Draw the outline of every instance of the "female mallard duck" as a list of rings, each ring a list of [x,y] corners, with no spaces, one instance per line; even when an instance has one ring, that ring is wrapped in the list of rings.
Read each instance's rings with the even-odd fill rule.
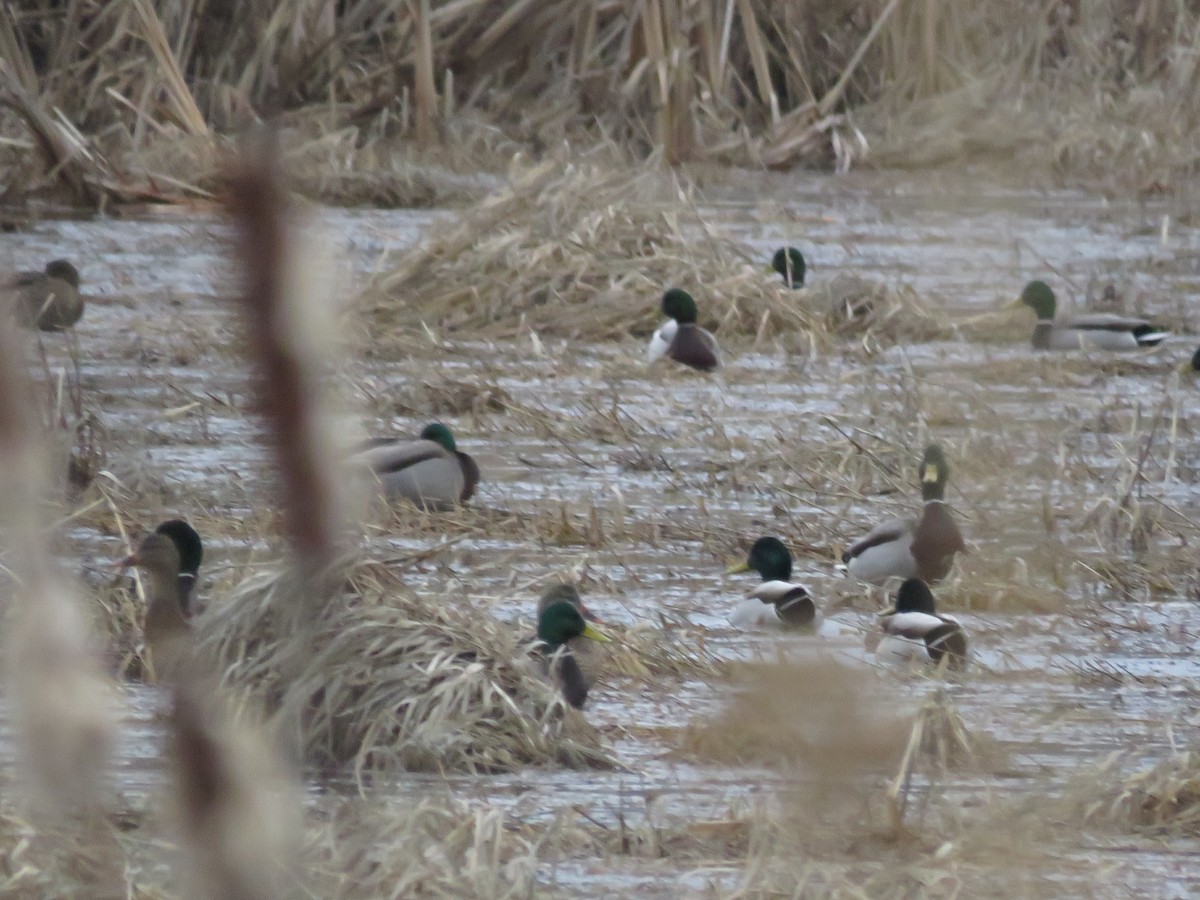
[[[167,536],[174,544],[180,560],[177,577],[184,616],[189,618],[195,613],[192,608],[199,568],[203,559],[203,546],[200,536],[190,524],[180,518],[162,522],[156,527],[155,533]]]
[[[145,645],[149,653],[154,672],[160,681],[169,681],[176,677],[191,655],[192,647],[190,627],[184,615],[185,604],[180,581],[181,561],[179,552],[173,539],[165,533],[154,532],[144,537],[135,553],[124,560],[123,566],[135,566],[141,570],[146,580],[147,608],[143,630]]]
[[[566,702],[579,710],[584,706],[591,686],[594,682],[594,669],[590,655],[590,647],[585,641],[609,642],[609,638],[586,621],[580,608],[582,604],[575,589],[567,584],[549,589],[540,602],[537,625],[538,649],[547,671],[558,685]]]
[[[471,456],[458,450],[450,429],[442,423],[432,423],[424,428],[418,440],[410,441],[383,438],[367,440],[351,458],[352,465],[366,466],[375,474],[387,495],[403,497],[425,509],[445,510],[466,502],[474,494],[480,479],[480,470]]]
[[[84,303],[78,291],[80,282],[78,271],[69,261],[59,259],[46,264],[45,271],[20,273],[9,285],[15,295],[15,313],[20,324],[44,331],[61,331],[74,325],[83,315]]]
[[[926,449],[920,469],[922,496],[925,506],[918,522],[905,519],[895,519],[884,522],[850,547],[842,556],[849,574],[862,581],[880,583],[891,577],[908,578],[919,577],[929,582],[939,581],[947,575],[953,563],[955,554],[966,550],[963,538],[944,500],[944,494],[949,475],[949,466],[939,445],[932,444]]]
[[[803,287],[805,282],[806,268],[806,263],[801,251],[794,247],[784,247],[775,252],[772,262],[772,267],[783,279],[786,286],[795,289]]]
[[[1094,313],[1056,321],[1056,296],[1045,282],[1034,280],[1025,285],[1018,302],[1035,310],[1037,320],[1031,340],[1034,349],[1067,350],[1085,349],[1128,350],[1156,346],[1170,335],[1145,320],[1106,313]]]
[[[944,662],[951,669],[961,669],[967,661],[967,637],[961,625],[954,617],[937,614],[933,595],[928,586],[918,578],[910,578],[899,587],[893,608],[883,613],[880,620],[882,635],[875,649],[876,657],[889,662],[906,662],[919,661],[940,665]]]
[[[790,630],[814,630],[817,626],[817,612],[814,600],[805,586],[791,582],[792,559],[789,551],[781,541],[773,537],[764,537],[757,540],[751,549],[746,560],[730,567],[726,574],[731,574],[753,570],[760,574],[763,581],[749,596],[736,607],[731,617],[731,624],[740,628],[769,627]]]
[[[720,352],[714,336],[698,325],[696,304],[691,295],[681,289],[673,288],[664,293],[661,304],[662,312],[670,319],[658,328],[652,337],[648,352],[648,360],[651,364],[663,356],[702,371],[712,371],[720,366]]]

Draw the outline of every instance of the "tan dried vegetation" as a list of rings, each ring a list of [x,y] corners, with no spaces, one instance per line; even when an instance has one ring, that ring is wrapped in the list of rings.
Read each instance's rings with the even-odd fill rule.
[[[233,16],[227,3],[160,0],[95,4],[72,0],[38,0],[5,6],[0,17],[0,130],[5,181],[26,194],[58,181],[71,202],[212,198],[222,137],[270,119],[287,128],[285,143],[296,185],[310,194],[341,202],[405,204],[467,199],[480,189],[473,172],[509,158],[518,147],[539,152],[567,140],[582,146],[613,140],[627,154],[661,153],[669,162],[703,159],[786,167],[797,162],[846,168],[865,157],[885,166],[913,166],[984,156],[1084,173],[1132,172],[1151,190],[1195,162],[1194,84],[1198,13],[1182,0],[1108,0],[1096,3],[985,2],[926,3],[897,0],[819,4],[710,0],[568,0],[511,4],[496,0],[342,4],[327,0],[242,3]]]

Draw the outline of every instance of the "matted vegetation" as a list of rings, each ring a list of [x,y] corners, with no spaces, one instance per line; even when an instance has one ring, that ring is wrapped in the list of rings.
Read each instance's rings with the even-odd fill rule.
[[[1068,797],[1075,802],[1077,811],[1085,823],[1091,826],[1110,826],[1175,837],[1200,835],[1200,762],[1193,751],[1181,750],[1152,765],[1142,767],[1131,773],[1124,770],[1128,760],[1114,754],[1100,766],[1080,777]]]
[[[492,772],[554,762],[577,766],[614,764],[585,720],[556,700],[554,690],[519,649],[515,633],[482,612],[451,608],[437,599],[413,596],[388,567],[359,561],[345,570],[345,594],[331,595],[301,637],[291,634],[285,610],[295,603],[296,582],[287,569],[271,568],[243,580],[205,620],[205,650],[214,657],[227,685],[249,688],[271,706],[295,716],[306,758],[324,766],[351,763],[356,771],[401,770]]]
[[[223,136],[269,118],[289,127],[299,186],[326,199],[391,204],[465,199],[479,186],[462,173],[503,162],[518,146],[537,152],[566,140],[583,145],[611,139],[632,156],[658,152],[670,161],[701,159],[780,166],[806,163],[845,169],[866,157],[885,165],[913,166],[984,156],[1104,176],[1117,169],[1140,174],[1139,186],[1153,190],[1196,163],[1197,127],[1190,94],[1200,19],[1182,0],[1114,0],[1085,4],[1013,0],[934,4],[893,0],[803,5],[756,0],[558,1],[512,4],[497,0],[443,0],[402,5],[376,0],[347,5],[325,0],[251,1],[230,17],[224,4],[155,0],[91,5],[65,0],[6,5],[0,20],[0,100],[6,182],[32,192],[57,179],[75,202],[211,198]]]
[[[467,332],[474,338],[514,338],[530,330],[536,335],[603,341],[631,335],[648,336],[660,320],[659,297],[668,287],[683,287],[696,297],[703,325],[759,338],[783,335],[798,347],[825,346],[833,336],[860,335],[888,341],[950,332],[913,291],[846,277],[808,290],[790,290],[759,260],[748,259],[740,245],[703,220],[683,189],[646,170],[632,176],[624,169],[592,164],[566,165],[548,162],[514,174],[511,185],[455,219],[435,225],[429,238],[394,262],[365,292],[366,314],[374,325],[405,333],[435,326],[448,336]]]

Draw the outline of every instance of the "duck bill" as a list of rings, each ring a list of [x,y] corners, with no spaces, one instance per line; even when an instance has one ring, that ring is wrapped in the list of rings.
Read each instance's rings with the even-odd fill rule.
[[[112,562],[112,567],[119,569],[126,569],[137,566],[139,564],[139,560],[137,554],[133,553],[120,560]]]
[[[894,605],[892,607],[881,610],[876,613],[876,616],[880,618],[896,614],[897,611]]]
[[[1001,309],[1006,310],[1019,310],[1025,305],[1020,296],[1019,296],[1002,305]]]
[[[1181,362],[1175,368],[1175,372],[1182,376],[1194,375],[1198,374],[1192,360],[1188,359]]]
[[[583,637],[594,641],[606,643],[611,642],[611,639],[590,624],[587,624],[582,634]]]
[[[729,566],[726,571],[726,574],[737,574],[749,571],[750,567],[748,561],[742,561]]]

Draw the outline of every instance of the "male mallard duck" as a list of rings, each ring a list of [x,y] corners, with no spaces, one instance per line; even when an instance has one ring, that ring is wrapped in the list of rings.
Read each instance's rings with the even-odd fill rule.
[[[190,627],[184,615],[185,604],[180,581],[181,563],[180,554],[173,539],[165,533],[154,532],[145,537],[134,554],[125,559],[122,565],[139,567],[146,579],[147,610],[143,629],[145,645],[149,651],[155,673],[160,681],[173,680],[190,657],[192,648]]]
[[[198,578],[198,571],[203,559],[203,546],[200,536],[190,524],[180,518],[162,522],[156,527],[155,533],[165,535],[174,543],[180,562],[177,577],[183,613],[189,619],[193,613],[192,600]]]
[[[736,607],[731,617],[731,623],[738,628],[769,627],[791,630],[814,630],[817,625],[817,610],[813,599],[805,586],[790,582],[792,567],[792,557],[784,544],[775,537],[764,537],[757,540],[751,549],[746,560],[730,567],[727,574],[756,570],[764,580],[749,596]]]
[[[696,324],[697,312],[695,301],[686,291],[674,288],[664,292],[661,304],[662,312],[670,318],[658,328],[652,337],[648,352],[648,360],[651,364],[663,356],[702,371],[712,371],[720,366],[720,352],[716,341],[712,334]]]
[[[874,651],[878,658],[891,662],[923,661],[937,665],[944,661],[950,669],[961,669],[967,661],[967,638],[961,624],[953,617],[936,613],[934,596],[927,585],[918,578],[910,578],[900,585],[893,609],[883,612],[880,620],[882,636]]]
[[[1026,285],[1019,298],[1019,302],[1032,308],[1038,317],[1032,337],[1032,346],[1036,349],[1068,350],[1081,349],[1130,350],[1157,345],[1170,335],[1146,320],[1107,313],[1086,314],[1059,321],[1055,321],[1056,303],[1055,294],[1045,282],[1034,280]]]
[[[537,615],[540,619],[543,612],[550,606],[557,602],[564,601],[569,603],[579,610],[585,619],[591,622],[601,622],[599,618],[586,607],[575,586],[561,583],[549,587],[543,594],[539,601],[537,608]]]
[[[922,496],[925,505],[921,518],[916,522],[906,519],[895,519],[882,523],[844,552],[843,559],[849,573],[861,581],[880,583],[891,577],[907,578],[920,577],[930,582],[940,581],[950,571],[956,553],[965,550],[965,544],[944,500],[944,494],[949,475],[949,466],[939,445],[932,444],[926,449],[920,469]]]
[[[806,271],[806,263],[801,251],[794,247],[784,247],[775,252],[772,262],[772,267],[783,279],[785,284],[790,288],[797,289],[804,286]]]
[[[83,315],[84,302],[78,291],[80,282],[78,271],[69,261],[59,259],[48,263],[43,272],[27,272],[18,274],[9,286],[15,295],[15,311],[18,321],[26,327],[36,327],[43,331],[61,331],[74,325]]]
[[[565,701],[580,710],[585,704],[594,676],[590,665],[585,665],[590,651],[584,640],[609,642],[609,638],[588,623],[576,602],[579,596],[570,585],[562,585],[551,589],[539,604],[537,631],[540,652],[548,671],[559,686]]]
[[[432,423],[424,428],[418,440],[412,441],[383,438],[367,440],[351,458],[352,465],[368,466],[377,477],[387,495],[404,497],[425,509],[445,510],[465,502],[474,494],[480,479],[480,470],[471,456],[458,450],[450,429],[442,423]]]

